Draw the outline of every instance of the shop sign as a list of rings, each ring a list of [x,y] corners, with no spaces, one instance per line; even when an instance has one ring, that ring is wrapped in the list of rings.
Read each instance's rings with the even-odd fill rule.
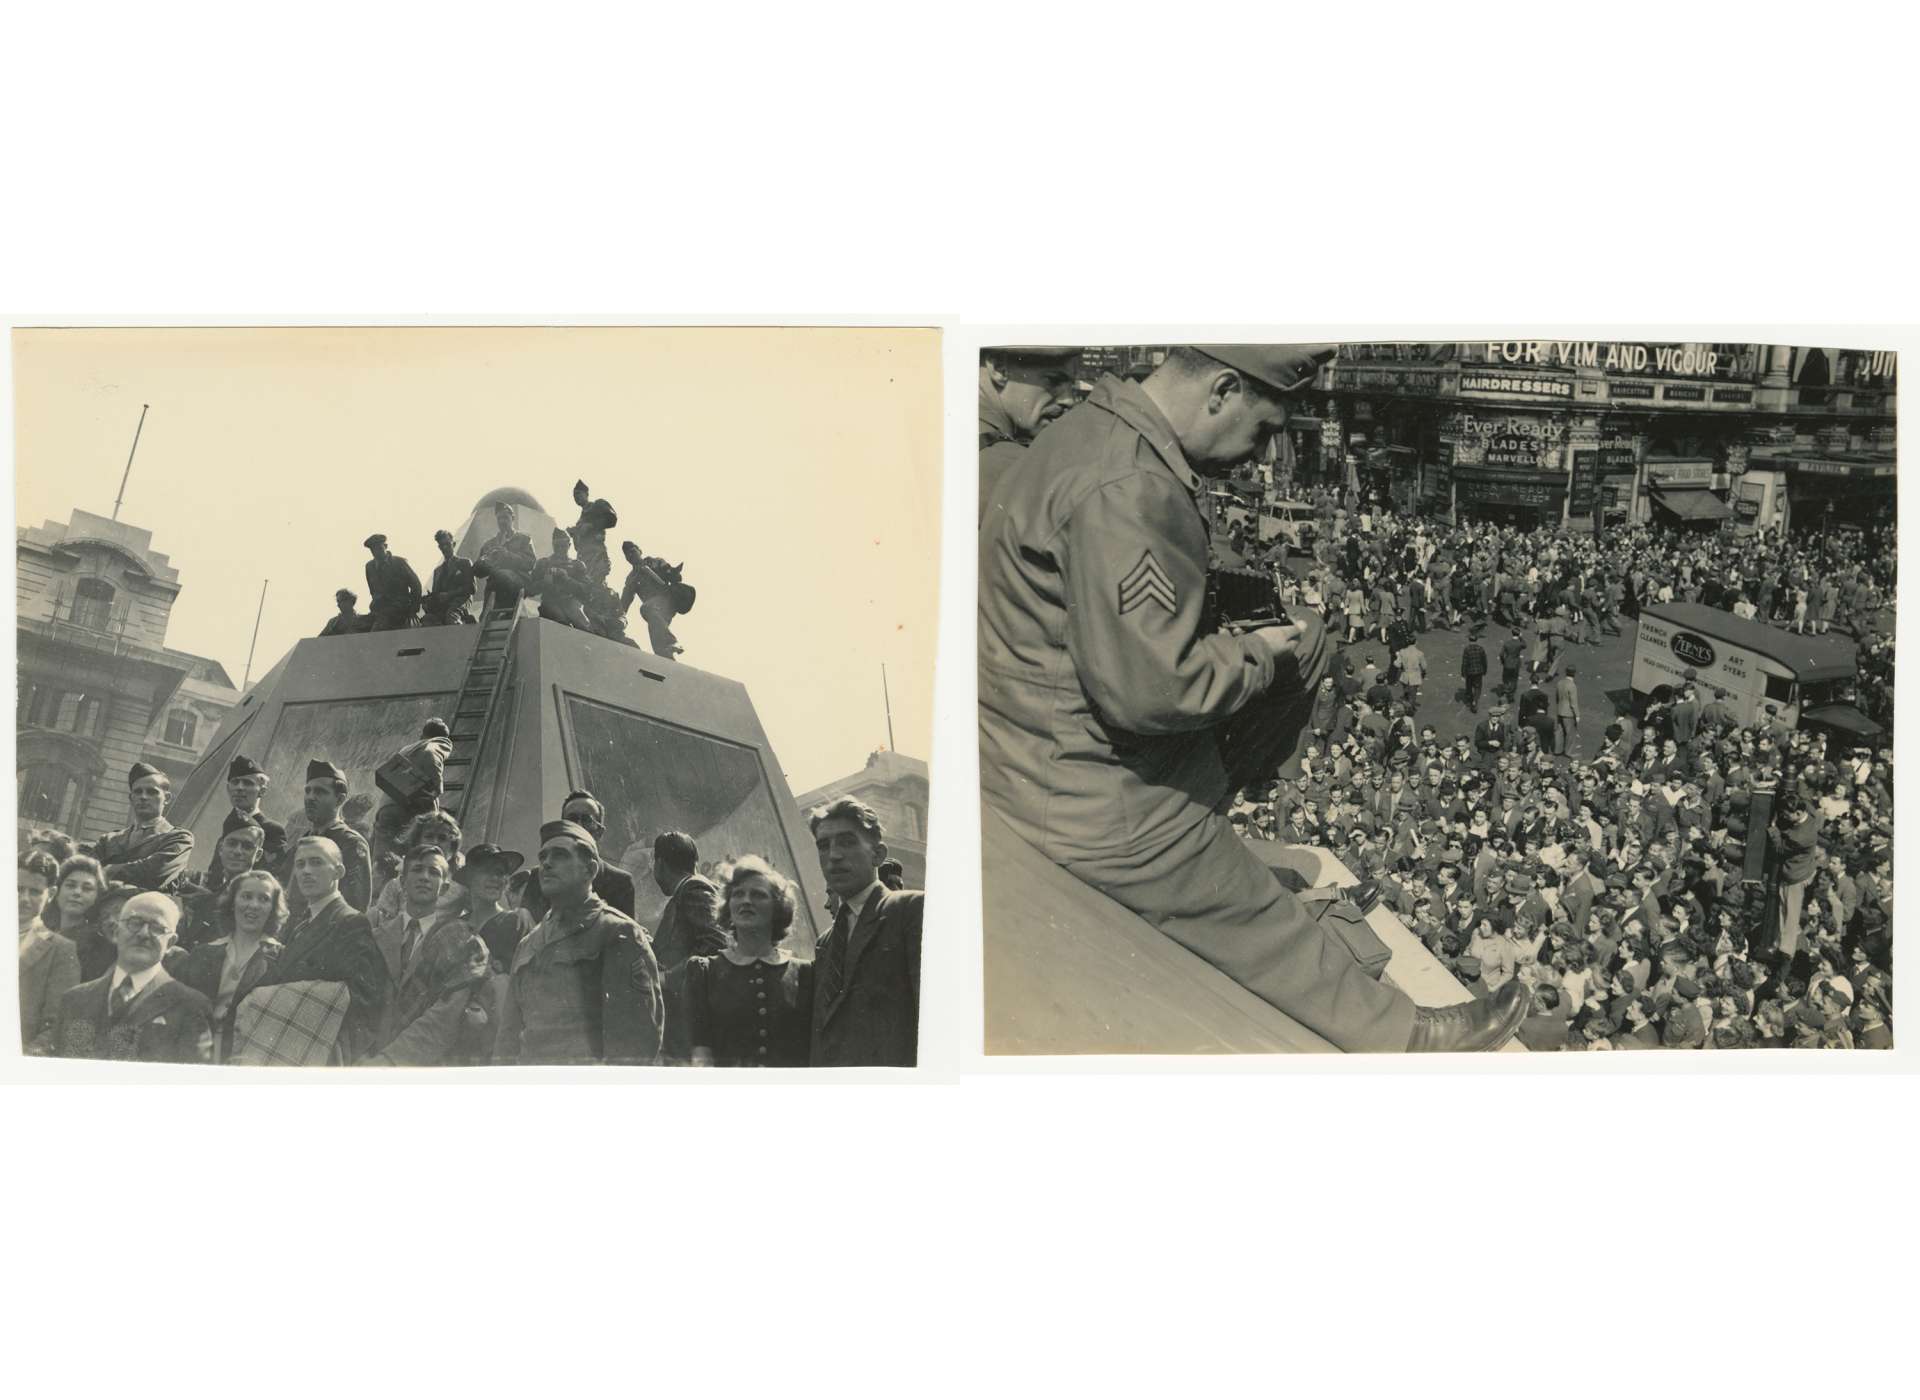
[[[1878,409],[1884,406],[1884,395],[1877,393],[1866,393],[1856,391],[1852,394],[1851,404],[1854,409]]]
[[[1551,484],[1537,481],[1455,480],[1456,500],[1463,504],[1519,505],[1545,509],[1558,509],[1564,488],[1556,482]]]
[[[1612,382],[1609,386],[1609,394],[1612,399],[1653,399],[1655,395],[1655,385],[1625,382]]]
[[[1342,389],[1382,390],[1406,395],[1435,396],[1441,390],[1438,371],[1402,370],[1378,368],[1360,368],[1341,366],[1334,371],[1334,385]]]
[[[1460,391],[1463,395],[1510,396],[1537,399],[1571,399],[1573,395],[1573,381],[1567,378],[1532,374],[1515,374],[1469,370],[1461,372]]]
[[[1682,401],[1704,401],[1706,397],[1705,386],[1695,385],[1670,384],[1663,387],[1663,398],[1667,400]]]
[[[1753,519],[1759,515],[1759,502],[1747,496],[1742,496],[1735,500],[1735,509],[1739,515]]]
[[[1699,668],[1713,667],[1718,656],[1711,643],[1696,634],[1685,631],[1675,631],[1670,640],[1670,648],[1674,655],[1687,665]]]
[[[1485,343],[1485,359],[1490,363],[1512,365],[1553,365],[1630,373],[1650,373],[1705,377],[1751,370],[1756,355],[1749,346],[1736,356],[1685,346],[1598,342],[1524,341]]]
[[[1728,403],[1751,404],[1753,400],[1753,390],[1746,388],[1737,388],[1722,386],[1713,389],[1712,400],[1717,403]]]
[[[1890,464],[1859,464],[1812,460],[1791,459],[1782,463],[1790,466],[1800,473],[1836,477],[1881,477],[1894,475],[1894,466]]]
[[[1648,463],[1646,473],[1648,484],[1655,486],[1674,486],[1679,485],[1702,486],[1710,485],[1713,477],[1713,464],[1704,462],[1690,463],[1664,464]]]

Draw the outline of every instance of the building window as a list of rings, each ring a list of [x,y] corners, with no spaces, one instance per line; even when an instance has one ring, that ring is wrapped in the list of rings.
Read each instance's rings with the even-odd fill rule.
[[[60,764],[33,765],[22,773],[19,794],[19,812],[23,820],[51,824],[69,831],[76,822],[80,781],[78,776]]]
[[[165,730],[165,741],[170,744],[186,747],[191,747],[194,743],[198,717],[190,710],[172,710],[168,715]]]
[[[105,703],[101,696],[89,694],[81,697],[77,706],[73,728],[75,733],[89,737],[98,737],[104,729]]]
[[[29,725],[52,729],[58,716],[65,693],[59,687],[40,682],[30,683],[23,707],[24,722]]]
[[[71,620],[75,626],[90,630],[107,631],[110,622],[115,591],[111,584],[97,578],[84,578],[77,583],[72,608]]]

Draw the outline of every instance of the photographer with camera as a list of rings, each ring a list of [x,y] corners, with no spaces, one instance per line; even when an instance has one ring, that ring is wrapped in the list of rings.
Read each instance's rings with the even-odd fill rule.
[[[1108,378],[1036,440],[1021,468],[993,487],[980,538],[980,710],[982,795],[1016,832],[1050,859],[1344,1051],[1492,1050],[1511,1036],[1527,1010],[1524,995],[1510,991],[1460,1007],[1426,1010],[1363,968],[1353,953],[1236,838],[1225,814],[1234,791],[1290,763],[1331,655],[1321,622],[1206,629],[1208,529],[1201,502],[1205,481],[1256,454],[1287,422],[1289,396],[1309,387],[1332,347],[1179,346],[1140,384]]]

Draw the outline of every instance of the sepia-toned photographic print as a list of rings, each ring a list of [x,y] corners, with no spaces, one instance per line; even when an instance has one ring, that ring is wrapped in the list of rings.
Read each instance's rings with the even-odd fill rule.
[[[256,1067],[647,1066],[803,1069],[917,1065],[939,534],[940,330],[878,327],[441,326],[53,328],[14,331],[20,1045],[27,1056]]]
[[[1279,344],[1007,344],[982,350],[979,371],[978,734],[983,810],[985,1049],[995,1055],[1826,1049],[1892,1048],[1893,660],[1896,575],[1896,357],[1866,334],[1846,345],[1594,340]]]

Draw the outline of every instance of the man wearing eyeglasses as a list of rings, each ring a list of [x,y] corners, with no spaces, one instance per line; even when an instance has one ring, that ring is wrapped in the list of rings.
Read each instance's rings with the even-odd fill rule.
[[[100,977],[72,988],[61,999],[55,1038],[56,1051],[62,1056],[161,1063],[205,1063],[211,1060],[210,1004],[205,996],[170,977],[161,962],[173,942],[180,917],[179,907],[166,895],[146,891],[127,899],[114,925],[115,965]]]
[[[983,520],[987,500],[998,479],[1024,459],[1028,446],[1041,428],[1068,410],[1077,385],[1069,369],[1074,350],[1061,347],[1013,347],[982,352],[979,395],[980,495]]]
[[[982,795],[1018,834],[1063,868],[1343,1051],[1491,1050],[1511,1036],[1527,1008],[1520,992],[1433,1012],[1364,970],[1344,941],[1314,918],[1232,831],[1224,815],[1232,792],[1290,763],[1331,656],[1320,620],[1209,628],[1204,618],[1211,527],[1204,511],[1205,483],[1260,455],[1288,420],[1289,396],[1309,388],[1333,346],[1181,345],[1140,384],[1107,378],[1036,441],[1019,467],[990,488],[979,541],[979,700]]]

